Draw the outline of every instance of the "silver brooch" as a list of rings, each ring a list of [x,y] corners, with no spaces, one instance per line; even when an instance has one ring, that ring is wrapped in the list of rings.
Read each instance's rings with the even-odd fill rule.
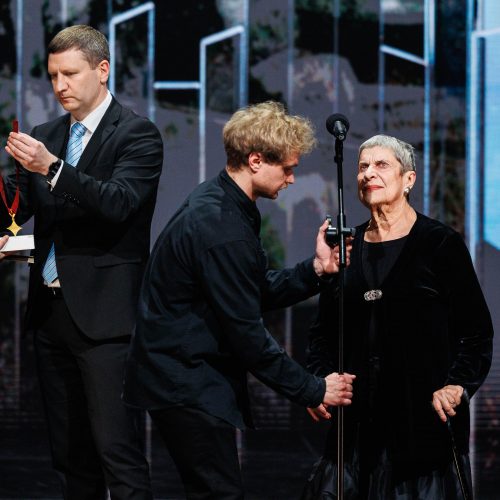
[[[370,290],[364,293],[364,300],[367,301],[373,301],[378,300],[382,298],[382,291],[378,289],[373,289],[375,290]]]

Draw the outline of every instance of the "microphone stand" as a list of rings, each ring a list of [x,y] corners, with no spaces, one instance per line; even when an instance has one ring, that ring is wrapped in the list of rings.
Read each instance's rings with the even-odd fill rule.
[[[338,369],[339,375],[344,373],[344,293],[346,258],[346,237],[354,236],[355,229],[346,227],[346,219],[344,211],[343,186],[343,141],[336,137],[335,142],[335,155],[334,160],[337,165],[338,187],[338,196],[339,212],[337,218],[337,228],[329,226],[326,233],[326,240],[332,246],[338,243],[339,247],[339,309]],[[337,500],[343,500],[344,496],[344,410],[343,406],[337,406]]]

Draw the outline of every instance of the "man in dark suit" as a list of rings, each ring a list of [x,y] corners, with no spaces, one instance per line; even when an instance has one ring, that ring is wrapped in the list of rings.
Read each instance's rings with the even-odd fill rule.
[[[247,372],[296,403],[313,408],[322,416],[329,418],[328,405],[348,405],[351,401],[353,376],[330,374],[323,378],[312,376],[286,354],[265,328],[262,319],[262,311],[291,305],[316,294],[338,268],[338,249],[331,249],[325,242],[326,223],[319,229],[314,256],[286,270],[268,270],[266,257],[259,239],[261,217],[255,202],[260,197],[276,199],[280,190],[294,182],[294,171],[301,155],[309,151],[315,142],[311,125],[304,118],[288,115],[280,104],[268,101],[237,111],[225,126],[223,134],[228,163],[218,176],[196,188],[172,218],[158,239],[147,267],[140,296],[137,325],[126,369],[124,398],[127,403],[147,409],[158,428],[180,473],[189,499],[241,499],[244,495],[239,467],[234,428],[252,424],[246,380]]]
[[[123,405],[121,398],[123,367],[134,322],[140,281],[149,252],[151,222],[163,158],[161,136],[152,123],[120,105],[108,92],[109,50],[105,37],[93,28],[81,25],[65,28],[48,45],[48,70],[56,98],[68,114],[34,128],[31,135],[11,132],[5,150],[23,166],[19,180],[21,198],[17,219],[20,223],[35,215],[35,263],[31,268],[26,326],[34,332],[39,375],[48,424],[54,467],[61,476],[65,499],[105,499],[107,487],[113,499],[152,499],[147,461],[142,452],[136,413]],[[14,174],[6,182],[11,197],[17,181]]]

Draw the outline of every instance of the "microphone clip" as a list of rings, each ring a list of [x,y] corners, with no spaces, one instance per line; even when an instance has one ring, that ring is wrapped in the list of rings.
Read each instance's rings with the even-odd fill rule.
[[[342,223],[339,224],[339,228],[332,226],[332,217],[328,214],[325,219],[328,220],[328,226],[325,233],[325,240],[329,247],[333,247],[339,244],[340,236],[342,233],[346,237],[354,237],[356,232],[355,228],[350,228],[344,227]]]

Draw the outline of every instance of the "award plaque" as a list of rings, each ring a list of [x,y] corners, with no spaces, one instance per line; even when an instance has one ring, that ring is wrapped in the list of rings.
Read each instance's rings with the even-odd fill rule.
[[[12,234],[6,244],[2,249],[3,252],[30,250],[34,248],[34,239],[33,235],[28,235],[18,236],[19,231],[22,229],[16,222],[15,218],[18,211],[20,198],[19,177],[19,166],[16,162],[16,191],[11,205],[9,206],[4,185],[3,179],[0,174],[0,196],[4,204],[11,219],[11,223],[8,227],[4,228]],[[12,120],[12,131],[18,134],[19,130],[18,120]],[[8,255],[6,258],[11,258],[14,260],[19,260],[25,256]],[[27,256],[24,260],[28,260]]]

